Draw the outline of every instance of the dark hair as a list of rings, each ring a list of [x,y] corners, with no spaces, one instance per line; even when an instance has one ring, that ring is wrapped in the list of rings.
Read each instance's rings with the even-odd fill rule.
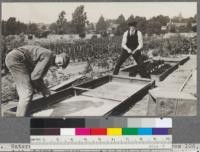
[[[128,23],[129,28],[131,26],[137,27],[135,26],[137,26],[137,22],[135,21],[131,21],[129,22]]]

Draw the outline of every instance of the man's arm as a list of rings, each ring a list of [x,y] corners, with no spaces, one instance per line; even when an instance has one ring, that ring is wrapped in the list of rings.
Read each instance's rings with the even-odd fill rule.
[[[31,78],[34,89],[35,88],[42,93],[44,97],[50,95],[50,92],[44,83],[43,79],[42,78],[47,70],[48,70],[50,59],[52,54],[50,50],[44,49],[42,50],[41,51],[41,55],[40,53],[39,58],[37,63],[32,73],[31,74]]]
[[[47,50],[44,51],[44,49],[40,56],[38,61],[32,73],[31,74],[31,80],[36,80],[41,79],[47,70],[47,67],[48,65],[52,54],[51,51]]]
[[[132,50],[128,48],[126,44],[127,42],[127,37],[128,31],[126,31],[123,35],[122,44],[121,45],[123,49],[124,49],[129,53],[133,52],[132,51]]]
[[[141,32],[139,31],[137,32],[138,38],[138,43],[139,43],[137,48],[134,50],[133,50],[132,54],[133,54],[137,51],[141,49],[143,46],[143,37]]]

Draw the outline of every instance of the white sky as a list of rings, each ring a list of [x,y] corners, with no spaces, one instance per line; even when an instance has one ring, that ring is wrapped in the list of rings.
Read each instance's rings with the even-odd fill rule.
[[[103,15],[107,19],[116,19],[120,14],[124,15],[126,19],[132,14],[135,16],[145,16],[147,19],[153,16],[161,15],[165,15],[171,17],[177,16],[180,12],[183,17],[193,17],[197,12],[197,2],[105,2],[92,3],[84,2],[80,3],[78,2],[74,2],[46,3],[37,3],[31,2],[33,3],[2,3],[2,19],[6,20],[10,17],[16,17],[19,21],[27,23],[30,22],[40,23],[44,23],[48,24],[56,21],[59,13],[63,10],[66,12],[66,17],[68,21],[70,20],[73,12],[77,6],[84,5],[85,7],[85,11],[90,22],[97,22],[100,16]]]

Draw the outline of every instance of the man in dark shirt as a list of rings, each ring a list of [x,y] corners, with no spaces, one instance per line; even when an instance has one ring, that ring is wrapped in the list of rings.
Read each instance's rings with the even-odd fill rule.
[[[49,50],[38,46],[32,45],[25,45],[14,49],[8,53],[5,60],[6,60],[6,64],[8,68],[12,75],[16,85],[17,92],[19,96],[19,102],[17,108],[16,116],[26,116],[27,112],[28,105],[32,99],[33,94],[33,90],[35,89],[41,92],[44,97],[49,96],[50,92],[43,82],[43,77],[44,77],[51,65],[59,67],[66,68],[69,62],[69,57],[64,53],[57,55],[51,54],[53,53]]]
[[[128,58],[131,54],[137,63],[138,67],[138,71],[142,78],[143,77],[149,78],[150,77],[144,65],[143,66],[143,61],[141,53],[141,48],[142,50],[143,44],[142,33],[138,30],[136,29],[137,23],[138,22],[132,21],[128,23],[129,27],[129,29],[124,33],[121,46],[122,46],[123,49],[120,57],[119,60],[118,60],[113,73],[114,75],[118,75],[120,67],[127,58]]]

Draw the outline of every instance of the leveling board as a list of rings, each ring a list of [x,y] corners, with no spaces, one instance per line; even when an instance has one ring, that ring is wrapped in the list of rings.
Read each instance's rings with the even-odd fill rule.
[[[90,150],[95,149],[103,150],[108,149],[153,149],[170,150],[172,147],[172,122],[171,118],[159,119],[161,118],[111,118],[107,119],[101,118],[88,118],[84,119],[76,118],[72,118],[68,119],[32,119],[31,122],[30,138],[31,146],[30,146],[32,150],[62,150],[66,149],[69,150],[78,149],[82,150],[86,149]]]

